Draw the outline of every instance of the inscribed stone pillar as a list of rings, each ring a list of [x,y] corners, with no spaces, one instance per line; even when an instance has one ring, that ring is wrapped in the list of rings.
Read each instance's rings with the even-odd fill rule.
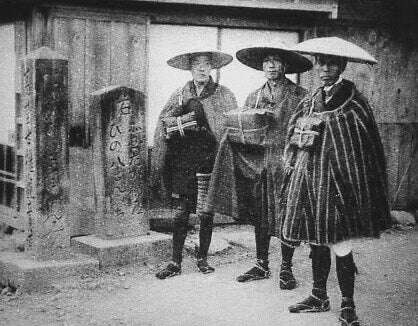
[[[123,86],[110,86],[91,94],[91,106],[90,110],[92,121],[91,125],[96,203],[96,214],[95,225],[97,236],[108,239],[113,239],[137,236],[146,234],[149,230],[149,225],[144,205],[146,186],[146,169],[147,155],[144,98],[140,92]]]
[[[23,87],[23,139],[24,159],[25,205],[28,222],[28,233],[26,250],[40,260],[63,258],[69,255],[70,239],[66,217],[66,209],[69,199],[68,166],[69,161],[68,152],[68,61],[46,47],[42,47],[23,58]]]

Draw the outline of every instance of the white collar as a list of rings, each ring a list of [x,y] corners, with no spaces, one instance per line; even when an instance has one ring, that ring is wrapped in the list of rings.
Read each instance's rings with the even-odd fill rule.
[[[323,88],[325,92],[329,92],[333,87],[342,82],[343,79],[342,79],[341,75],[340,75],[338,80],[333,84],[329,86],[324,86]]]

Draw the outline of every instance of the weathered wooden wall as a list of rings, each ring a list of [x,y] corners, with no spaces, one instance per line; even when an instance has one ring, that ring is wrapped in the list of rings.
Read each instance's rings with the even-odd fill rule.
[[[148,20],[144,16],[110,13],[87,12],[79,10],[58,10],[50,10],[48,17],[48,28],[49,42],[54,49],[69,58],[70,63],[71,107],[70,123],[74,127],[84,127],[85,121],[89,114],[87,101],[89,94],[105,86],[122,84],[145,92],[146,88],[146,35]]]

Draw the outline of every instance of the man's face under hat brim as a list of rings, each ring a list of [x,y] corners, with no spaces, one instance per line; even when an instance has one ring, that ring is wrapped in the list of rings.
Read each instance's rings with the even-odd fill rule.
[[[218,51],[214,51],[210,50],[211,51],[197,51],[184,53],[179,55],[175,56],[167,61],[167,64],[175,68],[185,70],[190,70],[191,68],[190,63],[193,58],[201,55],[205,55],[211,58],[212,69],[218,69],[227,65],[233,60],[233,57],[229,54]]]
[[[290,50],[272,47],[253,47],[249,48],[240,49],[236,54],[237,59],[242,63],[254,69],[263,71],[263,61],[266,57],[271,56],[277,56],[283,60],[283,62],[286,66],[285,74],[300,73],[310,70],[312,68],[312,64],[310,60],[301,55]]]

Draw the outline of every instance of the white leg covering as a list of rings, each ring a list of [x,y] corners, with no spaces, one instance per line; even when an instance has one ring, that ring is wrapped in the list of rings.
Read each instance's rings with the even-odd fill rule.
[[[344,241],[333,244],[330,246],[337,256],[342,257],[348,255],[353,249],[352,241],[351,240],[348,240]]]

